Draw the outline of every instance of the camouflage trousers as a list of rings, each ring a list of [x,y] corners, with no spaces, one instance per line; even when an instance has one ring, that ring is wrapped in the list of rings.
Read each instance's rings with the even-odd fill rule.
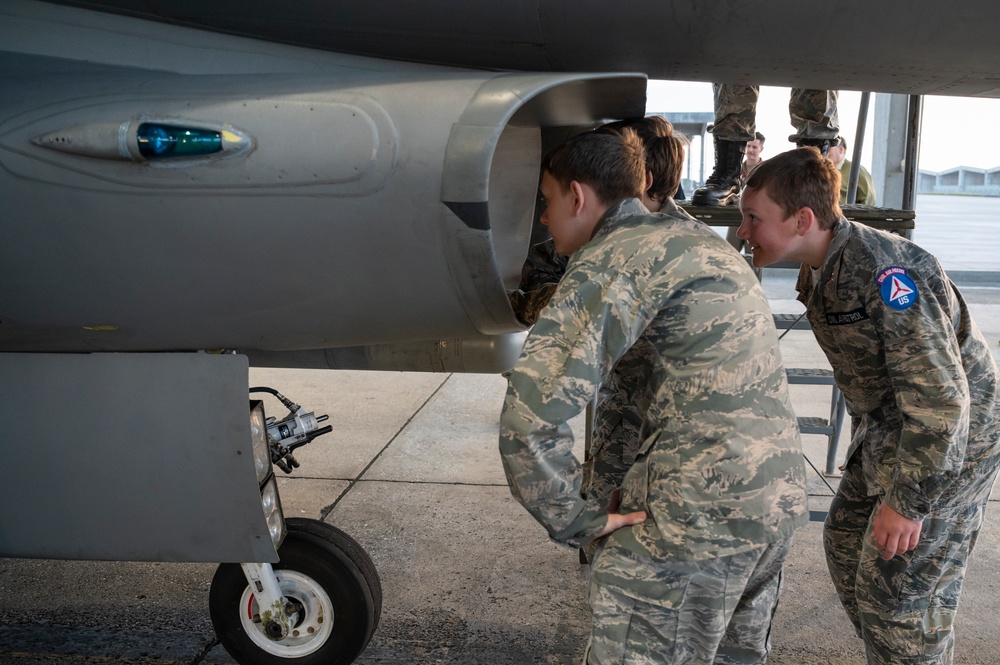
[[[918,546],[915,550],[887,561],[881,558],[871,531],[873,516],[880,503],[880,496],[867,496],[860,463],[852,459],[845,471],[824,526],[824,544],[828,566],[838,595],[859,636],[864,640],[868,663],[872,665],[911,665],[922,664],[951,665],[954,639],[953,626],[968,560],[973,549],[983,521],[985,500],[963,507],[934,512],[924,519]]]
[[[796,131],[787,139],[793,143],[803,139],[825,139],[836,138],[839,133],[839,118],[837,109],[838,91],[792,88],[789,103],[790,122]],[[712,133],[717,139],[742,142],[754,140],[756,128],[755,119],[759,90],[757,86],[720,84],[713,84],[715,124]]]
[[[770,627],[779,598],[783,563],[791,547],[792,538],[753,550],[720,558],[689,562],[655,563],[624,550],[613,548],[599,550],[593,565],[589,598],[593,624],[584,659],[584,665],[710,665],[745,665],[765,663],[770,649]]]

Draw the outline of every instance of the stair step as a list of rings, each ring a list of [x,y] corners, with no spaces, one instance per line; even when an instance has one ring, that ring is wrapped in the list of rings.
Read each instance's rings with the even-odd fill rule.
[[[818,434],[829,435],[834,433],[834,429],[827,419],[818,417],[797,417],[800,432],[806,434]]]
[[[815,368],[786,368],[786,375],[789,384],[834,385],[833,373],[831,369]]]

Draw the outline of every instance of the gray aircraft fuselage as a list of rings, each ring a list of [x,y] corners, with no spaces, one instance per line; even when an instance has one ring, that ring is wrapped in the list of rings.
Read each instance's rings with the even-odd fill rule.
[[[540,161],[548,148],[575,130],[645,113],[645,77],[930,94],[1000,96],[1000,55],[993,36],[1000,5],[980,0],[971,3],[709,2],[523,0],[489,3],[450,0],[410,3],[142,0],[69,1],[5,0],[0,6],[0,396],[6,421],[0,486],[46,497],[26,522],[14,511],[0,526],[0,555],[171,560],[273,560],[262,526],[259,485],[247,461],[246,365],[500,372],[516,359],[523,334],[505,296],[517,283],[534,222]],[[94,507],[128,503],[140,489],[114,480],[146,474],[159,485],[144,510],[115,514],[113,526],[87,521]],[[191,518],[154,534],[145,518],[167,500],[166,512]],[[201,538],[222,522],[241,524],[236,539]],[[211,448],[211,465],[196,461],[202,445]],[[47,453],[45,465],[35,463],[31,443]],[[210,501],[227,501],[226,512],[204,510]]]

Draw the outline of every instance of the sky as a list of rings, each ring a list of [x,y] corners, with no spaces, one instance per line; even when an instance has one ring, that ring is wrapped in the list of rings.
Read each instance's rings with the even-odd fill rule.
[[[961,166],[989,169],[1000,165],[1000,124],[993,120],[1000,117],[1000,99],[989,99],[924,96],[919,168],[928,171],[942,171]],[[713,112],[712,84],[650,80],[647,89],[647,112]],[[786,139],[793,131],[788,118],[789,88],[763,86],[757,108],[757,129],[766,136],[764,158],[794,147]],[[853,91],[841,91],[838,102],[841,132],[849,141],[849,151],[853,151],[853,139],[857,124],[861,93]],[[871,169],[871,146],[874,135],[874,112],[876,95],[871,95],[862,163]],[[710,172],[713,159],[710,135],[706,170]],[[696,141],[694,145],[695,161],[700,153],[700,147]]]

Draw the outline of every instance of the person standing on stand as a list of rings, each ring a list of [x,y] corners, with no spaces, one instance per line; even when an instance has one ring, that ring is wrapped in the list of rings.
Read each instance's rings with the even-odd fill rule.
[[[745,150],[745,159],[741,168],[740,181],[741,188],[744,185],[749,172],[762,162],[761,155],[765,141],[765,137],[761,132],[757,131],[754,139],[747,142]]]
[[[839,204],[844,206],[847,202],[848,185],[852,164],[846,157],[847,143],[843,137],[839,137],[837,141],[831,146],[827,155],[839,171],[841,178]],[[859,165],[859,175],[855,203],[870,206],[874,206],[876,202],[875,188],[871,174],[863,165]]]
[[[760,86],[713,84],[715,122],[712,130],[715,150],[715,166],[704,187],[698,189],[692,194],[691,204],[701,206],[737,205],[742,184],[740,177],[746,143],[755,139],[756,108]],[[839,133],[839,119],[837,111],[837,91],[793,88],[790,95],[789,108],[791,125],[797,130],[788,138],[798,146],[815,146],[825,155]]]
[[[740,189],[742,190],[749,173],[761,163],[761,154],[765,140],[764,134],[756,131],[754,140],[748,141],[746,145],[746,157],[742,165],[740,176]],[[727,241],[738,251],[742,252],[744,247],[744,242],[737,236],[738,226],[730,226],[727,230]]]

